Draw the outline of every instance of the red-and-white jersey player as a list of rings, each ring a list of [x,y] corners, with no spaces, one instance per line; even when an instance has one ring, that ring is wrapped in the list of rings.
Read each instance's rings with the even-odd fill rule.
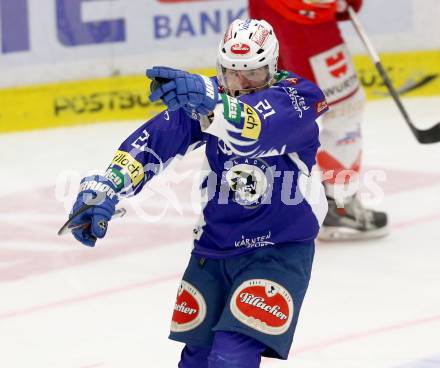
[[[361,164],[362,148],[361,124],[365,102],[365,97],[348,51],[338,27],[338,22],[349,19],[348,5],[358,12],[362,5],[362,0],[248,0],[250,17],[264,19],[272,24],[280,42],[280,54],[279,67],[296,73],[316,83],[323,91],[330,106],[330,111],[323,116],[320,135],[321,148],[317,156],[318,165],[322,171],[329,205],[329,211],[320,232],[319,238],[323,240],[360,239],[379,237],[388,234],[388,222],[386,213],[364,208],[356,194],[359,186],[359,173]]]

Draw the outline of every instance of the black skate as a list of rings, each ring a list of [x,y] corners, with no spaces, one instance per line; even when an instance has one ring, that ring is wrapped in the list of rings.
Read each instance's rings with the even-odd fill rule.
[[[364,208],[356,196],[351,196],[345,202],[344,207],[338,208],[336,202],[333,198],[327,197],[329,208],[325,219],[318,236],[319,240],[329,241],[350,240],[361,240],[382,237],[388,235],[389,231],[387,213],[372,210]]]

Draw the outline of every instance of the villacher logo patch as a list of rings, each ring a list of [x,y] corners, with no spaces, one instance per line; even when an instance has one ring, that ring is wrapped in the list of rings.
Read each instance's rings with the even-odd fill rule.
[[[179,288],[172,318],[171,327],[171,332],[182,332],[192,330],[201,324],[205,318],[207,309],[205,300],[201,293],[191,284],[182,280],[181,284]]]
[[[269,280],[261,279],[253,279],[244,282],[235,291],[231,300],[230,307],[232,314],[242,323],[260,332],[272,335],[280,335],[287,331],[291,323],[294,311],[293,299],[287,290],[279,284]]]

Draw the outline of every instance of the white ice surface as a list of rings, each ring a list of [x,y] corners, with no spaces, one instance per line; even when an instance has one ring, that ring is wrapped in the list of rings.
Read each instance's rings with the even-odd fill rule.
[[[70,237],[56,237],[56,230],[65,220],[80,178],[90,172],[101,171],[106,167],[120,141],[140,123],[129,122],[5,135],[0,136],[1,177],[0,208],[0,367],[12,368],[176,367],[182,345],[166,339],[176,290],[190,253],[192,226],[197,217],[197,194],[193,181],[201,157],[196,151],[174,166],[141,197],[124,203],[128,211],[127,217],[112,221],[108,236],[93,249],[81,246]],[[312,281],[302,309],[291,357],[288,361],[264,360],[262,367],[325,368],[440,368],[440,145],[420,145],[414,140],[391,100],[368,103],[364,129],[364,169],[384,170],[388,178],[383,184],[384,200],[375,207],[388,211],[391,220],[392,234],[388,237],[377,241],[337,244],[318,243]],[[440,121],[440,98],[412,99],[403,100],[414,121],[422,128]]]

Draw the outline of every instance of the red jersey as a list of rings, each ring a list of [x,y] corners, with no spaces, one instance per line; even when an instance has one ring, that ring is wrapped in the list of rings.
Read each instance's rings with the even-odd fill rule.
[[[345,14],[336,13],[336,0],[317,1],[309,0],[248,0],[249,6],[249,14],[251,18],[267,20],[273,27],[280,44],[280,52],[279,67],[294,72],[307,79],[317,82],[310,63],[310,58],[344,43],[337,24],[338,20],[342,20],[346,18]],[[352,1],[352,5],[357,11],[361,6],[362,0]]]

